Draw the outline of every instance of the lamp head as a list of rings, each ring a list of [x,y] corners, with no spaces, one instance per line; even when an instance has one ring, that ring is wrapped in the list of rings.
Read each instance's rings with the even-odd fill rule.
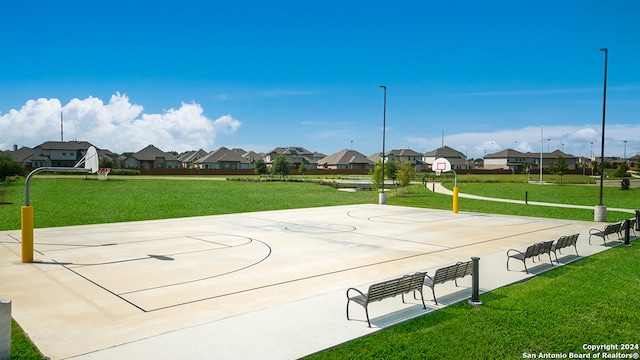
[[[599,51],[602,51],[606,53],[608,52],[608,49],[606,48],[600,48]]]
[[[386,86],[382,85],[378,86],[381,88],[386,89]]]

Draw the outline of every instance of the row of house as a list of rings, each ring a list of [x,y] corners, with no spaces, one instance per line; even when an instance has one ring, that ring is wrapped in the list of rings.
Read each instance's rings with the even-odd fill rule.
[[[137,152],[119,155],[107,150],[97,148],[100,159],[108,158],[126,168],[146,169],[161,168],[234,169],[252,169],[256,160],[263,159],[269,166],[279,154],[285,156],[295,169],[303,164],[308,169],[372,169],[382,156],[379,152],[368,157],[355,150],[345,149],[330,155],[310,151],[302,147],[278,147],[266,153],[257,153],[240,149],[229,149],[223,146],[209,153],[201,149],[177,154],[163,151],[151,144]],[[49,141],[32,148],[14,146],[13,150],[4,152],[19,162],[31,167],[72,167],[79,162],[92,144],[85,141],[69,141],[65,142]],[[507,149],[491,154],[487,154],[484,158],[483,169],[509,169],[515,172],[520,172],[527,167],[531,170],[545,169],[560,156],[564,157],[570,170],[586,167],[591,161],[587,158],[579,158],[558,150],[548,153],[523,153],[513,149]],[[385,154],[385,161],[410,161],[418,171],[427,171],[437,158],[447,158],[455,170],[467,170],[477,168],[479,163],[469,161],[463,153],[446,146],[422,154],[410,149],[391,150]],[[616,157],[604,160],[611,163],[621,162]],[[631,160],[637,163],[637,155]]]

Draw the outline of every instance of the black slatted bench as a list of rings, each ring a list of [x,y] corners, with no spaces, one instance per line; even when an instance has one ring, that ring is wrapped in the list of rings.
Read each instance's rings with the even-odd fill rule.
[[[551,250],[554,254],[558,263],[559,263],[556,251],[561,253],[561,249],[566,248],[570,246],[573,246],[576,252],[576,255],[580,256],[577,251],[577,242],[579,235],[579,233],[566,236],[562,236],[552,245]]]
[[[420,292],[424,310],[426,307],[422,290],[426,272],[418,272],[411,275],[407,275],[373,284],[369,286],[368,291],[364,293],[355,288],[349,288],[346,294],[348,299],[346,309],[347,320],[350,320],[349,313],[349,303],[352,301],[364,307],[369,328],[371,325],[368,310],[368,305],[373,302],[400,295],[404,304],[404,294],[414,292],[415,297],[415,291]]]
[[[435,304],[438,305],[435,293],[435,285],[444,283],[448,281],[454,281],[455,285],[458,286],[457,281],[458,278],[462,278],[468,275],[472,275],[472,262],[470,259],[469,261],[461,262],[441,268],[437,269],[433,277],[432,277],[427,274],[425,277],[424,285],[429,287],[432,289],[433,297]]]
[[[610,224],[606,225],[603,230],[595,229],[595,228],[590,230],[589,243],[591,245],[591,236],[597,236],[602,238],[605,246],[607,246],[607,241],[609,236],[613,234],[618,234],[618,241],[620,241],[620,236],[619,236],[623,222],[617,222],[619,223]]]
[[[526,273],[528,274],[528,270],[526,266],[526,259],[532,259],[533,262],[535,262],[535,257],[541,257],[539,256],[548,253],[551,265],[553,265],[552,259],[550,255],[554,240],[549,241],[541,242],[528,246],[524,253],[516,249],[509,249],[507,253],[507,270],[509,270],[509,260],[513,258],[522,261],[524,265]]]

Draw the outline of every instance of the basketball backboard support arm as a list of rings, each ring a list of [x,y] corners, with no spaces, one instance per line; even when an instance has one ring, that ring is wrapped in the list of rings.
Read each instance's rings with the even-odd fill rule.
[[[34,215],[33,208],[30,204],[30,181],[32,177],[38,173],[47,171],[58,172],[75,172],[90,173],[91,169],[84,168],[52,167],[41,167],[32,171],[27,177],[25,183],[25,206],[21,206],[21,251],[22,263],[33,263],[34,226]]]

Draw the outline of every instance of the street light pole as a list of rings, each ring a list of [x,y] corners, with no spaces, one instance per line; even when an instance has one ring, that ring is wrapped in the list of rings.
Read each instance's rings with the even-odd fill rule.
[[[383,88],[384,92],[384,96],[383,119],[383,126],[382,149],[382,183],[381,192],[379,195],[379,204],[386,204],[385,183],[385,174],[384,170],[385,158],[385,144],[386,122],[386,100],[387,88],[383,84],[378,87]]]
[[[605,57],[604,60],[604,82],[603,99],[602,122],[601,154],[601,162],[600,166],[601,170],[600,177],[600,184],[599,205],[595,207],[594,216],[594,221],[606,221],[606,208],[603,204],[603,190],[604,168],[604,153],[605,131],[606,100],[607,84],[607,75],[608,53],[608,48],[600,48],[599,50],[604,52]]]

